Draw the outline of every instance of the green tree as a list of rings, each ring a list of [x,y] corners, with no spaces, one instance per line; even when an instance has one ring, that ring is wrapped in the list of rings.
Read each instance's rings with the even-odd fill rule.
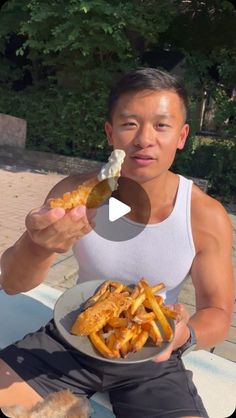
[[[236,12],[235,8],[231,2],[226,0],[185,0],[175,2],[178,11],[165,32],[161,34],[159,42],[165,47],[174,48],[184,53],[185,59],[184,67],[186,68],[185,77],[195,101],[202,99],[204,92],[215,99],[218,110],[215,115],[217,128],[224,132],[235,135],[235,128],[229,124],[229,117],[232,121],[236,117],[234,101],[235,97],[236,71],[236,39],[234,35],[236,24]]]
[[[144,53],[158,48],[167,51],[179,51],[184,56],[185,78],[189,85],[191,93],[191,107],[193,115],[196,103],[201,101],[205,91],[215,99],[217,110],[215,114],[215,121],[218,132],[230,134],[230,141],[205,145],[198,151],[199,143],[191,136],[186,152],[179,154],[176,163],[177,170],[186,174],[203,176],[210,179],[213,190],[217,191],[217,184],[221,182],[223,175],[228,179],[227,194],[234,191],[235,177],[226,161],[233,161],[236,146],[235,131],[236,107],[235,103],[236,59],[236,38],[233,36],[236,24],[236,13],[231,1],[225,0],[54,0],[49,2],[45,0],[6,0],[1,9],[0,18],[0,111],[28,119],[28,146],[32,148],[104,160],[109,152],[103,132],[107,94],[110,84],[119,73],[138,66],[143,62]],[[16,82],[24,78],[26,72],[31,73],[32,85],[16,94]],[[202,162],[202,167],[192,164],[195,157]],[[191,119],[192,135],[196,125]]]
[[[54,0],[50,2],[42,0],[8,0],[3,6],[0,16],[0,38],[2,42],[2,54],[4,54],[4,45],[14,32],[23,42],[16,51],[17,57],[27,58],[23,70],[30,69],[33,80],[33,87],[19,93],[20,101],[13,95],[2,93],[0,103],[2,111],[9,109],[17,116],[27,117],[29,129],[28,146],[69,154],[95,158],[106,158],[107,147],[103,132],[104,111],[106,107],[105,101],[109,87],[114,78],[121,72],[139,65],[141,56],[144,50],[151,47],[158,40],[159,34],[166,30],[175,12],[174,4],[168,0],[157,2],[153,0],[86,0]],[[5,70],[6,78],[2,77],[2,85],[7,82],[10,87],[17,76],[14,72]]]
[[[54,0],[50,2],[42,0],[8,0],[3,7],[0,19],[0,36],[5,39],[14,27],[14,31],[24,38],[22,47],[18,49],[17,54],[26,55],[38,68],[41,64],[47,69],[46,73],[60,82],[67,75],[71,77],[78,88],[94,87],[102,81],[115,73],[133,66],[137,64],[140,53],[146,48],[157,41],[160,33],[166,30],[175,11],[174,5],[169,0],[158,2],[151,0],[146,1],[140,0],[127,1],[123,0]],[[33,77],[37,78],[37,70]]]

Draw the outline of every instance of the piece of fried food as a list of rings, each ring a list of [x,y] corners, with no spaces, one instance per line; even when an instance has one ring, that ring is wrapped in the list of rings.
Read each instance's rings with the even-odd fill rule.
[[[173,331],[170,325],[156,299],[152,292],[152,290],[143,279],[140,282],[144,289],[145,294],[151,306],[153,311],[155,314],[157,319],[160,323],[165,334],[167,341],[171,341],[173,338]]]
[[[123,311],[128,309],[132,302],[132,298],[126,293],[110,293],[106,299],[99,302],[99,301],[94,305],[88,308],[80,314],[78,316],[76,320],[71,329],[71,333],[75,335],[88,335],[92,333],[96,333],[98,331],[113,317],[118,317]]]
[[[50,208],[61,207],[65,209],[70,209],[76,206],[83,205],[89,208],[96,208],[104,202],[111,196],[112,192],[108,179],[100,181],[95,177],[83,183],[76,189],[71,192],[64,193],[62,197],[48,200]]]
[[[89,208],[97,208],[109,198],[114,190],[116,190],[118,186],[118,179],[120,175],[121,169],[125,156],[125,152],[122,150],[115,149],[117,150],[112,151],[107,163],[102,167],[98,175],[84,182],[76,189],[71,192],[64,193],[62,197],[49,199],[48,203],[51,208],[61,207],[65,209],[70,209],[76,206],[83,205]]]
[[[173,337],[173,331],[167,317],[178,320],[178,313],[173,309],[164,305],[164,300],[162,296],[154,294],[165,287],[163,283],[150,287],[146,279],[142,278],[134,288],[118,282],[107,280],[97,289],[96,293],[87,300],[84,305],[85,310],[77,318],[71,330],[72,334],[79,335],[87,335],[96,350],[103,356],[107,358],[126,358],[129,353],[140,351],[149,339],[153,341],[155,345],[159,345],[164,341],[171,341]]]
[[[135,298],[132,304],[131,311],[132,315],[134,315],[138,308],[144,303],[146,296],[143,288],[140,289],[140,294]],[[160,283],[151,288],[152,293],[154,294],[159,291],[161,290],[165,287],[164,283]],[[138,283],[141,284],[142,280],[146,285],[146,283],[145,279],[143,279]]]
[[[102,296],[106,294],[107,290],[108,290],[111,283],[111,280],[106,280],[99,288],[94,295],[89,298],[84,304],[84,309],[86,309],[91,306],[95,304]]]
[[[116,353],[109,348],[103,341],[99,335],[95,332],[94,332],[90,334],[89,337],[92,343],[95,347],[103,356],[108,358],[112,358],[116,356]]]

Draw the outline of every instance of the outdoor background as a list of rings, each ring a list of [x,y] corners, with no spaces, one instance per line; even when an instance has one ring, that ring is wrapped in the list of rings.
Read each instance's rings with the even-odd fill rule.
[[[26,119],[28,128],[26,146],[30,150],[44,151],[95,160],[105,161],[110,153],[103,129],[106,112],[106,100],[110,86],[124,71],[142,66],[150,66],[167,70],[184,78],[190,94],[190,114],[191,132],[186,149],[178,154],[173,170],[189,176],[209,179],[209,194],[220,196],[222,201],[235,201],[236,191],[236,35],[236,12],[232,2],[224,0],[131,0],[50,0],[9,0],[2,2],[0,14],[0,112]]]

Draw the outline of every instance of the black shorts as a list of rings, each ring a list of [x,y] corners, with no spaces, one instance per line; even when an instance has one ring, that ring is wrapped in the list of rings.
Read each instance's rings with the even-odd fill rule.
[[[36,332],[28,335],[24,339],[0,351],[0,357],[13,369],[36,391],[44,398],[51,392],[67,388],[78,395],[85,394],[89,397],[98,391],[108,391],[115,415],[119,418],[174,418],[188,416],[194,416],[208,418],[207,413],[192,381],[192,372],[186,370],[177,353],[173,353],[169,360],[161,363],[155,363],[151,361],[143,363],[122,365],[118,364],[112,364],[92,359],[79,353],[64,341],[60,336],[55,328],[53,320]]]

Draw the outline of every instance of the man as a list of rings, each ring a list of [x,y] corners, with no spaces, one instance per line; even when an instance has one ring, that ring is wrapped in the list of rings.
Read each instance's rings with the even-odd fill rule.
[[[190,181],[169,171],[177,150],[184,147],[190,129],[186,122],[187,106],[186,92],[178,80],[167,73],[146,67],[126,74],[111,91],[105,131],[110,145],[115,149],[122,149],[127,153],[122,168],[122,176],[131,179],[140,185],[148,197],[151,209],[148,224],[138,236],[123,242],[108,242],[94,233],[91,226],[94,213],[87,211],[81,206],[66,212],[60,208],[48,210],[44,207],[33,210],[26,218],[26,231],[20,239],[3,254],[1,261],[2,285],[7,293],[12,294],[31,289],[43,281],[57,253],[64,252],[73,246],[75,255],[79,262],[81,280],[92,278],[129,278],[137,281],[142,275],[155,284],[158,279],[165,282],[167,289],[167,303],[176,303],[178,294],[185,278],[190,274],[195,288],[196,296],[196,312],[190,319],[183,306],[179,306],[182,318],[176,325],[175,339],[168,348],[152,362],[124,366],[93,361],[70,347],[60,338],[52,322],[44,329],[5,349],[0,354],[0,372],[1,376],[0,406],[13,403],[32,404],[53,391],[69,387],[74,393],[90,395],[97,390],[109,390],[114,412],[118,418],[153,418],[204,417],[208,416],[192,382],[191,373],[184,369],[181,356],[186,349],[208,348],[225,339],[230,325],[233,305],[232,230],[227,214],[221,204],[205,194]],[[91,175],[68,177],[54,187],[47,198],[56,197],[75,188]],[[146,206],[139,202],[139,206],[133,208],[133,218],[125,217],[127,229],[133,229],[144,222]],[[119,196],[122,201],[127,201],[127,191],[125,183],[119,189]]]

